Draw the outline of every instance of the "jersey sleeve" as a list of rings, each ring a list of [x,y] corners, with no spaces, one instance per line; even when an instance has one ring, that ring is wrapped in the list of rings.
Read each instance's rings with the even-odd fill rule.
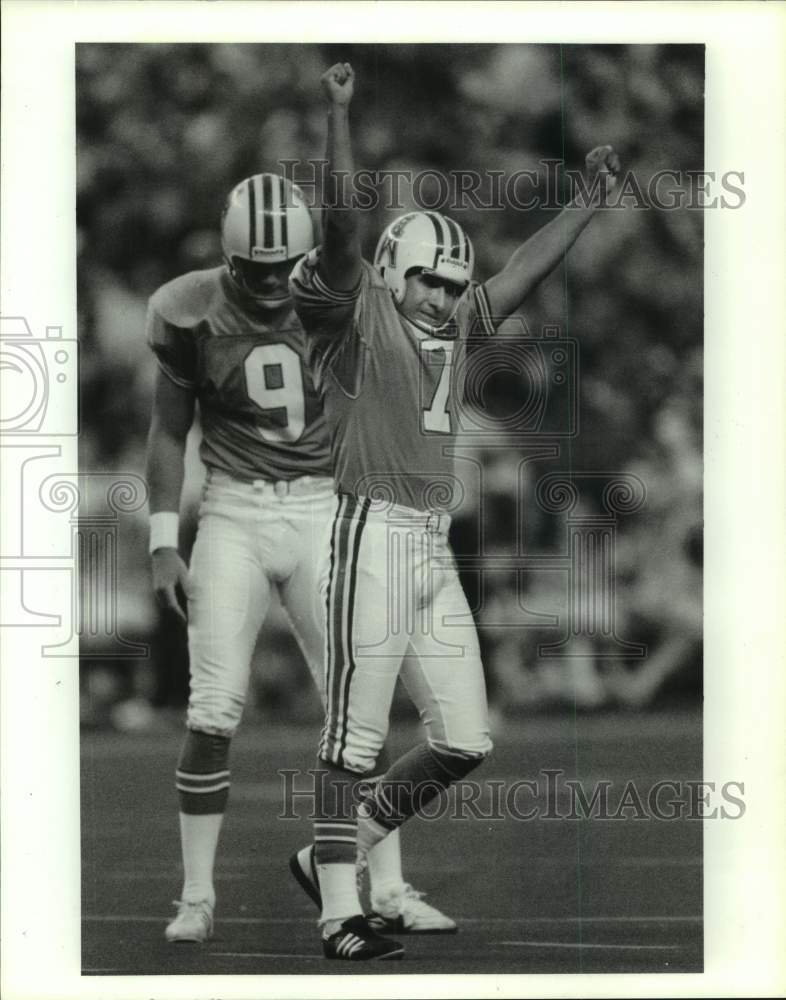
[[[316,247],[298,262],[290,275],[289,286],[295,310],[307,334],[311,336],[329,335],[334,336],[349,329],[352,324],[364,282],[363,273],[355,289],[348,291],[337,291],[330,288],[321,277],[317,268],[321,247]]]
[[[148,307],[146,327],[146,340],[154,353],[160,368],[176,385],[188,389],[194,388],[196,384],[196,346],[191,331],[177,326],[163,317],[157,308],[154,296]]]
[[[455,318],[460,337],[465,338],[469,337],[473,339],[492,336],[501,321],[495,322],[492,316],[484,284],[473,283],[460,301]]]

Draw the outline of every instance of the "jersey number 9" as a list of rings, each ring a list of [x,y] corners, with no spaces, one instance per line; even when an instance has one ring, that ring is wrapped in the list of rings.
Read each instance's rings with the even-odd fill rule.
[[[305,428],[305,401],[301,361],[297,352],[283,343],[256,346],[247,356],[244,363],[247,393],[250,399],[262,410],[266,412],[271,422],[266,426],[258,425],[257,429],[265,440],[272,443],[295,443],[301,436]]]

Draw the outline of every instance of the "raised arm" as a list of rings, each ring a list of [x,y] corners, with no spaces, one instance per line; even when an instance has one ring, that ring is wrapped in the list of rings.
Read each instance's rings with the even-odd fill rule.
[[[323,74],[321,82],[328,103],[327,124],[327,186],[325,192],[326,205],[323,216],[323,240],[318,269],[320,275],[328,286],[335,291],[350,291],[356,287],[361,273],[361,251],[358,212],[348,206],[342,207],[344,188],[343,178],[350,178],[353,171],[349,121],[349,107],[354,91],[354,72],[349,63],[337,63]]]
[[[486,290],[492,315],[498,321],[515,311],[540,282],[553,270],[589,223],[596,210],[597,199],[590,197],[587,205],[574,201],[553,220],[537,232],[514,252],[505,267],[485,283]],[[619,158],[610,145],[594,148],[586,157],[586,170],[589,191],[594,192],[599,184],[605,184],[608,192],[614,188],[620,167]]]
[[[184,459],[187,436],[193,420],[195,400],[193,391],[177,385],[159,368],[156,378],[151,425],[148,439],[147,472],[151,518],[151,548],[153,586],[159,605],[173,611],[185,622],[186,615],[178,599],[176,589],[179,584],[188,596],[188,570],[177,550],[177,521],[184,475]]]

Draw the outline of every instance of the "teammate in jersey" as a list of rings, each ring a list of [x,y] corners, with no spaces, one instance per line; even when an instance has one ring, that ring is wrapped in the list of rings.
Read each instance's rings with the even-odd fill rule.
[[[295,855],[303,874],[314,860],[312,890],[321,894],[322,949],[327,958],[349,960],[401,958],[401,944],[378,934],[374,921],[363,916],[355,885],[356,862],[432,798],[477,767],[491,749],[483,674],[475,630],[447,540],[450,508],[458,486],[453,467],[456,410],[468,336],[488,337],[558,262],[589,221],[593,208],[574,204],[517,250],[501,272],[482,284],[473,283],[473,246],[459,225],[436,212],[413,212],[396,219],[379,240],[373,267],[361,258],[357,214],[343,206],[338,184],[353,173],[348,114],[355,78],[349,64],[336,64],[321,79],[328,103],[328,181],[323,244],[298,262],[289,281],[294,303],[306,331],[309,358],[329,426],[338,494],[323,582],[328,635],[327,712],[317,760],[330,776],[317,803],[313,845]],[[359,777],[374,772],[386,735],[394,686],[399,671],[427,729],[427,741],[396,761],[353,810]],[[599,147],[587,157],[589,173],[611,187],[620,164],[611,147]]]
[[[303,332],[291,304],[287,283],[292,266],[315,245],[311,216],[299,190],[278,175],[264,174],[245,179],[230,193],[222,222],[223,266],[184,275],[163,286],[150,299],[146,334],[158,364],[148,455],[153,583],[160,602],[185,619],[176,591],[179,585],[187,596],[190,687],[186,736],[177,768],[184,883],[177,915],[165,930],[168,941],[205,941],[212,934],[214,905],[213,866],[229,788],[229,747],[244,706],[253,648],[270,604],[271,588],[276,588],[320,693],[324,694],[324,633],[316,577],[317,554],[329,525],[334,499],[331,461],[321,405],[302,360]],[[415,933],[456,930],[454,922],[429,905],[403,880],[398,842],[372,856],[370,866],[372,904],[382,925]],[[178,555],[178,520],[186,438],[199,402],[202,429],[201,456],[207,470],[196,541],[189,569]]]

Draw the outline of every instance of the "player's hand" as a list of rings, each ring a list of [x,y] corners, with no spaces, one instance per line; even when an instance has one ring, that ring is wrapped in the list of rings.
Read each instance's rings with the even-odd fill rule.
[[[156,549],[152,556],[152,567],[153,587],[156,599],[160,607],[175,613],[183,622],[187,622],[187,616],[178,598],[177,589],[179,585],[188,600],[191,590],[189,571],[176,549],[168,547]]]
[[[603,145],[594,148],[585,157],[586,176],[589,183],[589,190],[591,190],[596,177],[601,175],[601,183],[605,183],[605,192],[610,192],[616,187],[617,179],[621,169],[620,158],[611,145]]]
[[[353,96],[355,75],[350,63],[336,63],[321,76],[321,83],[326,97],[331,104],[348,106]]]

